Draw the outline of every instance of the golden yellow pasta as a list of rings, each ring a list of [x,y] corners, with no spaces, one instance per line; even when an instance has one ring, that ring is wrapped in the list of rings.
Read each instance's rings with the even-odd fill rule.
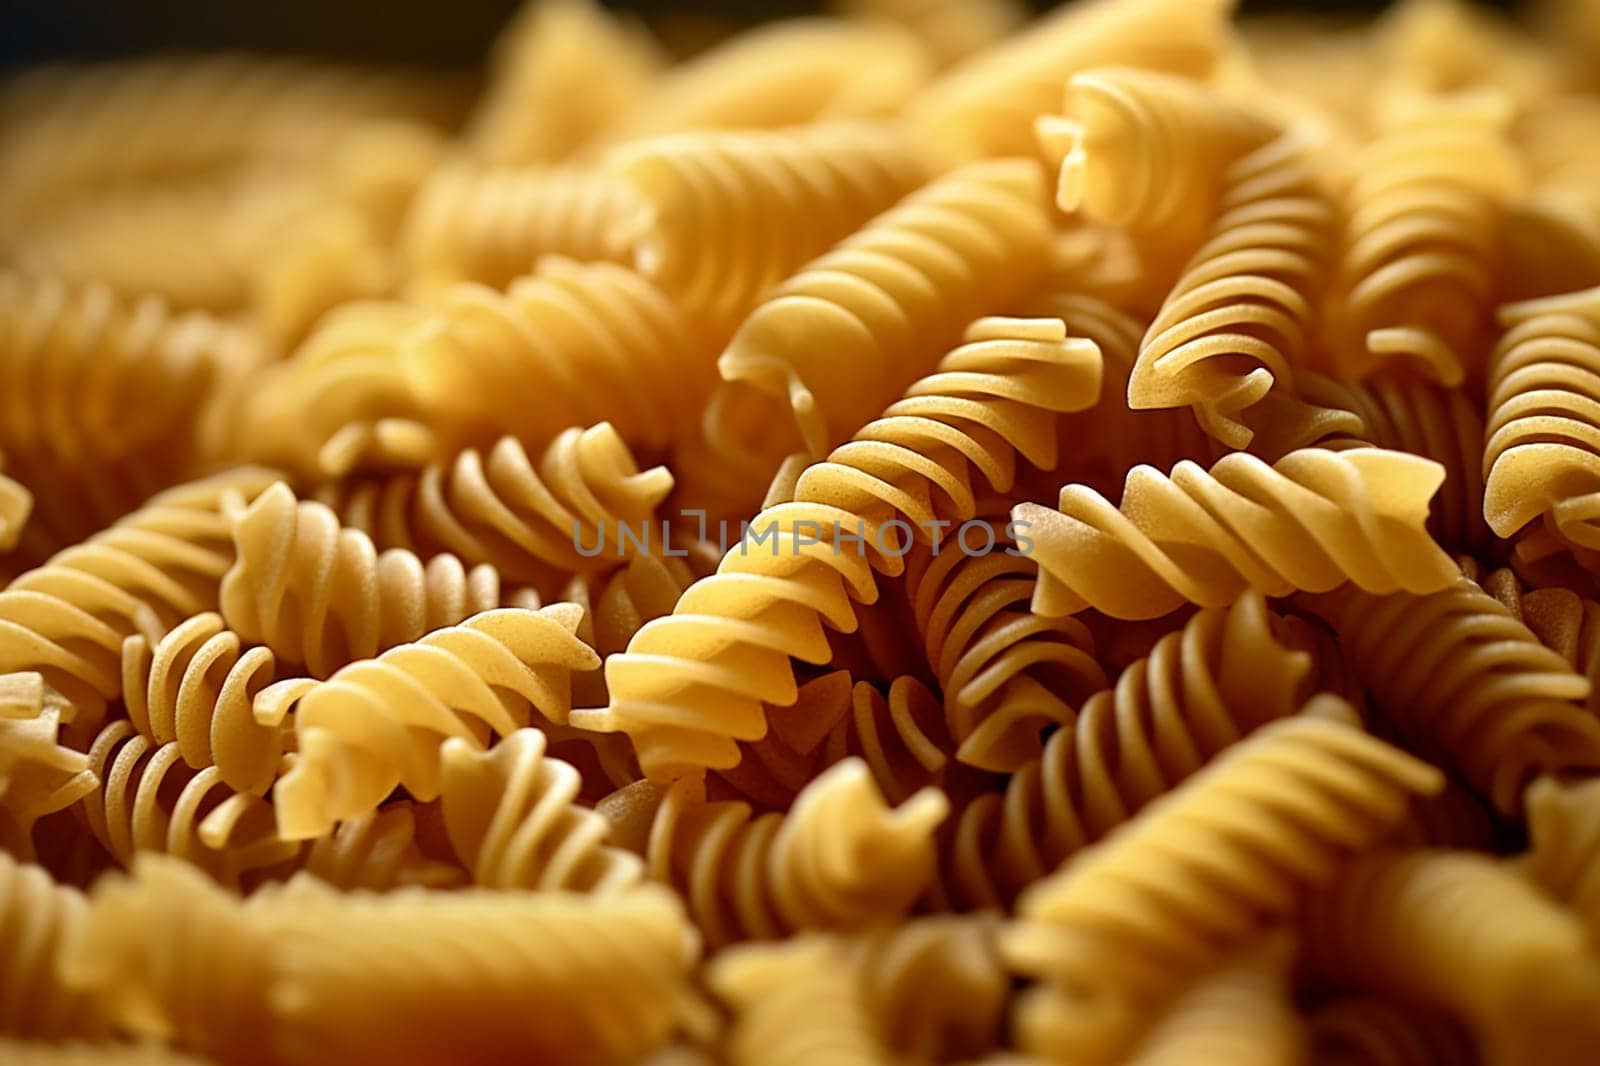
[[[980,794],[962,810],[946,856],[946,889],[956,901],[970,906],[1005,907],[1029,884],[1045,876],[1075,852],[1107,835],[1260,725],[1296,712],[1311,691],[1312,657],[1298,648],[1285,620],[1271,613],[1260,594],[1248,594],[1232,607],[1207,609],[1159,640],[1148,656],[1126,667],[1113,688],[1090,697],[1046,742],[1041,755],[1016,767],[1002,794]]]
[[[1357,861],[1336,883],[1310,901],[1304,925],[1315,966],[1334,977],[1412,999],[1444,1011],[1469,1025],[1486,1064],[1527,1062],[1580,1063],[1590,1058],[1598,1026],[1592,1005],[1600,991],[1600,969],[1577,918],[1541,896],[1535,887],[1486,856],[1464,851],[1378,852]]]
[[[410,206],[399,241],[410,291],[419,296],[434,294],[459,281],[474,281],[503,290],[514,278],[533,271],[543,255],[558,255],[581,261],[629,262],[643,204],[632,186],[614,175],[569,167],[487,167],[460,160],[434,170]]]
[[[1082,484],[1062,487],[1058,510],[1025,503],[1013,509],[1014,522],[1025,530],[1041,572],[1032,607],[1039,613],[1054,617],[1093,607],[1119,618],[1152,618],[1185,603],[1221,606],[1251,586],[1278,596],[1296,590],[1327,591],[1348,581],[1365,590],[1432,592],[1451,584],[1459,570],[1424,531],[1428,502],[1444,478],[1439,464],[1399,452],[1364,447],[1337,453],[1314,448],[1293,452],[1271,466],[1244,453],[1230,453],[1207,470],[1185,460],[1168,476],[1143,465],[1130,471],[1119,508]]]
[[[829,0],[820,15],[775,20],[704,9],[627,14],[598,0],[525,0],[470,77],[235,53],[35,67],[0,76],[0,1061],[325,1066],[395,1063],[1148,1065],[1588,1066],[1600,1044],[1600,24],[1589,0],[1538,0],[1515,22],[1461,0],[1404,0],[1371,21],[1218,0],[1072,0],[1034,21],[1019,0]],[[364,50],[477,32],[465,19],[441,36],[404,13]]]
[[[1502,814],[1517,814],[1524,789],[1540,771],[1600,767],[1600,722],[1580,704],[1589,696],[1589,683],[1468,577],[1458,577],[1451,587],[1422,597],[1403,593],[1379,597],[1350,587],[1306,602],[1334,628],[1354,670],[1407,740],[1444,762],[1489,799]]]
[[[673,489],[673,477],[664,466],[640,470],[627,445],[610,424],[564,430],[534,457],[513,437],[504,437],[488,450],[466,449],[447,462],[429,464],[420,471],[349,479],[327,484],[317,497],[336,512],[346,528],[363,531],[379,550],[401,548],[426,561],[448,553],[470,567],[490,564],[503,581],[532,585],[549,592],[575,572],[613,570],[638,554],[665,549],[655,511]]]
[[[801,267],[922,183],[926,173],[906,135],[896,126],[838,121],[789,130],[686,133],[629,143],[617,149],[609,165],[645,204],[630,231],[627,219],[617,225],[634,252],[634,263],[690,310],[713,335],[726,336],[766,294]]]
[[[904,915],[932,878],[935,866],[934,831],[948,810],[948,800],[937,789],[925,789],[892,810],[884,803],[864,762],[851,758],[826,769],[800,792],[788,813],[754,816],[746,803],[706,801],[703,779],[685,777],[661,793],[651,821],[645,855],[651,876],[679,889],[709,943],[715,947],[738,939],[769,939],[802,929],[857,929]]]
[[[286,839],[307,839],[324,833],[337,820],[371,811],[399,784],[417,799],[430,800],[440,794],[440,746],[454,735],[482,745],[489,730],[503,737],[536,721],[564,722],[570,707],[570,673],[597,667],[596,655],[573,635],[580,613],[570,605],[557,605],[538,611],[511,609],[484,612],[457,626],[433,630],[417,642],[394,647],[377,658],[353,662],[325,681],[307,687],[292,681],[297,760],[272,790],[279,831]]]

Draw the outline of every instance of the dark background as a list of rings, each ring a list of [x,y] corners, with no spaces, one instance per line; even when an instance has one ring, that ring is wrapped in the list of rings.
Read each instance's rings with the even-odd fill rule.
[[[0,67],[51,59],[108,57],[162,50],[243,49],[320,54],[355,60],[464,67],[477,65],[497,29],[518,5],[519,0],[0,0]],[[653,16],[663,13],[692,13],[746,21],[814,11],[821,5],[800,0],[608,0],[609,6]],[[1371,14],[1389,5],[1385,0],[1243,0],[1244,11],[1288,10]]]

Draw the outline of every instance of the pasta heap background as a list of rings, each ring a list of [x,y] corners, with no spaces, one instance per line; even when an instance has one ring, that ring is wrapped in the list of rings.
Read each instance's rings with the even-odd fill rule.
[[[1452,0],[1406,0],[1373,25],[1235,20],[1231,0],[1081,0],[1029,24],[1008,0],[856,0],[832,16],[663,36],[583,0],[537,0],[504,31],[478,88],[433,75],[234,55],[28,70],[0,87],[0,1051],[5,1063],[1250,1063],[1589,1064],[1600,1042],[1600,5],[1549,4],[1516,26]]]

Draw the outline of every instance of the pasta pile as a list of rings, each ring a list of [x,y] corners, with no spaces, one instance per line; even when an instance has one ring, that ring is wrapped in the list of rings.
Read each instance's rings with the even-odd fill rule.
[[[361,1063],[929,1064],[1589,1064],[1600,1055],[1600,92],[1600,8],[1551,0],[1512,23],[1456,0],[1404,0],[1371,25],[1235,17],[1233,0],[1078,0],[1031,23],[1012,0],[848,0],[832,13],[754,27],[636,22],[586,0],[531,0],[495,44],[478,91],[434,74],[236,55],[27,70],[0,84],[0,1062],[315,1066]]]

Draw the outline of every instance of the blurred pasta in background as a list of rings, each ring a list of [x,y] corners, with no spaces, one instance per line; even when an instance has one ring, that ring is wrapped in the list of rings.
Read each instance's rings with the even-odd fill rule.
[[[1078,0],[1035,18],[1012,0],[843,0],[828,12],[745,27],[684,13],[648,22],[586,0],[530,0],[483,59],[481,79],[242,53],[31,67],[0,81],[0,1062],[315,1066],[356,1063],[751,1063],[1592,1064],[1600,1035],[1600,2],[1548,0],[1505,15],[1458,0],[1404,0],[1370,22],[1236,13],[1232,0]]]

